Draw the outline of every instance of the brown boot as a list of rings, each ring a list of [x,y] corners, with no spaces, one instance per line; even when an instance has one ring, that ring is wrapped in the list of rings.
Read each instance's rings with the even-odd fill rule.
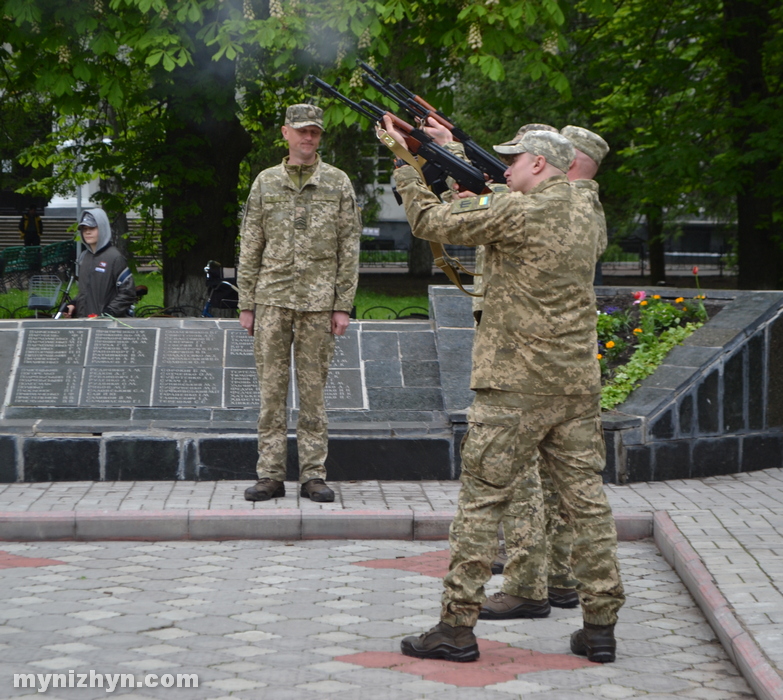
[[[547,617],[551,610],[548,600],[535,600],[515,596],[502,592],[498,592],[489,597],[481,609],[478,619],[491,619],[495,620],[525,618],[538,618]]]
[[[284,482],[274,480],[270,478],[262,478],[254,485],[246,489],[244,493],[245,500],[250,501],[264,501],[285,496],[285,487]]]
[[[401,650],[404,655],[426,659],[440,659],[461,662],[474,661],[479,658],[479,651],[477,641],[472,628],[465,626],[451,626],[443,622],[441,622],[430,630],[419,636],[409,636],[404,638],[401,643]]]
[[[615,661],[616,647],[616,641],[614,635],[614,625],[602,626],[584,622],[584,628],[573,633],[570,640],[571,651],[575,654],[587,657],[590,661],[598,663],[607,663]]]
[[[577,591],[574,589],[548,587],[548,597],[550,605],[561,608],[573,608],[579,606],[579,599]]]
[[[334,491],[328,487],[323,479],[312,479],[301,485],[300,493],[301,497],[309,498],[313,501],[320,502],[333,502],[335,498]]]

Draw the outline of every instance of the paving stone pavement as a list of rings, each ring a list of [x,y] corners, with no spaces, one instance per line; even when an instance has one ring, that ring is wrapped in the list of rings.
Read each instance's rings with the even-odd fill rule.
[[[332,697],[342,700],[441,698],[445,700],[515,699],[555,700],[624,698],[728,700],[754,696],[676,574],[649,540],[621,543],[620,554],[628,600],[616,631],[621,643],[616,664],[595,665],[568,652],[568,637],[581,623],[579,611],[555,609],[547,620],[480,621],[477,630],[483,655],[477,663],[417,662],[398,653],[402,636],[423,631],[437,622],[442,574],[447,566],[446,542],[330,541],[131,542],[125,541],[6,543],[7,562],[1,563],[0,698],[41,698],[37,689],[13,688],[13,674],[70,674],[78,683],[80,674],[131,674],[136,685],[152,673],[160,680],[168,674],[198,674],[198,688],[118,687],[112,695],[136,698],[187,698],[191,700],[312,700]],[[43,697],[86,700],[108,696],[105,688],[50,688]],[[490,593],[499,588],[500,577],[495,576],[488,587]]]
[[[456,505],[458,482],[332,482],[338,497],[331,505],[301,499],[293,482],[285,499],[254,504],[242,500],[245,482],[96,482],[22,483],[0,485],[0,540],[47,539],[46,532],[91,542],[0,542],[0,573],[8,582],[0,593],[2,673],[20,672],[15,663],[43,672],[55,671],[54,663],[117,672],[124,668],[165,669],[170,656],[183,669],[190,663],[205,674],[200,689],[157,688],[131,691],[131,697],[200,697],[309,698],[308,693],[366,698],[368,685],[378,697],[509,697],[558,698],[692,697],[707,700],[752,697],[750,687],[760,700],[783,700],[783,469],[766,470],[711,478],[606,487],[620,529],[637,537],[646,530],[655,539],[621,543],[623,575],[633,599],[620,614],[621,655],[616,665],[558,670],[517,671],[515,679],[476,686],[443,682],[435,669],[403,666],[397,651],[401,635],[423,632],[436,618],[445,543],[422,540],[442,536]],[[498,667],[497,658],[506,659],[505,674],[533,662],[521,652],[500,650],[494,643],[570,659],[566,639],[579,620],[573,611],[556,611],[548,620],[509,624],[482,621],[479,636],[488,642],[483,655]],[[429,556],[424,569],[375,569],[355,562]],[[253,541],[195,542],[186,538],[224,539],[226,528],[252,532]],[[131,537],[174,540],[146,543],[99,541]],[[470,663],[474,684],[484,671]],[[349,541],[358,537],[409,541]],[[258,539],[273,531],[277,542]],[[644,678],[625,683],[631,672]],[[327,536],[337,541],[307,540]]]

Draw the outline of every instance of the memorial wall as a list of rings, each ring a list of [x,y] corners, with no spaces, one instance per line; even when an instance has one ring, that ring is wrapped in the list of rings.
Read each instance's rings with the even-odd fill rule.
[[[260,406],[260,398],[253,354],[253,338],[242,328],[180,328],[71,327],[65,322],[61,327],[25,327],[19,333],[5,406],[68,407],[193,407],[252,408]],[[335,353],[326,388],[326,402],[329,409],[366,409],[366,398],[362,389],[358,331],[354,330],[336,339]],[[289,405],[296,409],[298,398],[293,388]]]

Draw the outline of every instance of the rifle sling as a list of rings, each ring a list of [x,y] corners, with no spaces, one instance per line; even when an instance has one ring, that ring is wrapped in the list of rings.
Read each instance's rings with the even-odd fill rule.
[[[440,242],[429,241],[436,266],[444,272],[450,281],[466,294],[473,297],[480,297],[484,295],[471,292],[465,289],[459,277],[456,267],[464,273],[474,276],[482,274],[469,271],[456,259],[448,255]],[[421,168],[421,162],[414,157],[408,150],[403,147],[383,129],[378,128],[376,132],[379,138],[396,156],[415,168],[424,183],[427,183]]]

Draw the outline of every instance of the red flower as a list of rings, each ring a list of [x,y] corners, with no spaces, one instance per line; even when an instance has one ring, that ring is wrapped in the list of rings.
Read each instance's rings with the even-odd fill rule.
[[[639,301],[645,299],[647,295],[645,291],[635,291],[637,292],[633,292],[633,295],[634,299],[639,300]]]
[[[699,270],[698,266],[693,266],[692,271],[693,274],[697,276],[699,274]]]
[[[96,318],[99,316],[96,314],[90,314],[86,317],[89,318]]]

